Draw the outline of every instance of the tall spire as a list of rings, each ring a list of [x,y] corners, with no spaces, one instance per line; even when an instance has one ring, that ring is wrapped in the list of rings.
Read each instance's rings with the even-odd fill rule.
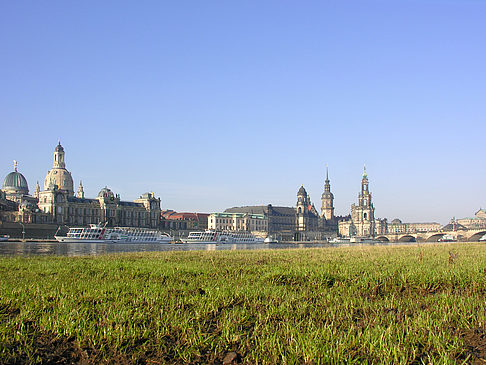
[[[330,185],[329,174],[328,164],[326,164],[326,177],[323,194],[321,196],[322,205],[321,210],[321,218],[323,218],[327,221],[332,221],[334,218],[334,210],[333,201],[334,197],[331,191]]]
[[[17,166],[18,164],[16,160],[14,160],[14,171],[17,172]]]
[[[83,199],[84,199],[84,191],[82,183],[82,182],[81,180],[78,188],[77,197]]]
[[[363,177],[367,177],[366,165],[364,165],[364,168]]]
[[[328,171],[328,164],[326,164],[326,177],[325,184],[324,188],[325,192],[330,192],[330,183]]]
[[[38,199],[39,198],[40,188],[38,180],[35,188],[34,197]]]

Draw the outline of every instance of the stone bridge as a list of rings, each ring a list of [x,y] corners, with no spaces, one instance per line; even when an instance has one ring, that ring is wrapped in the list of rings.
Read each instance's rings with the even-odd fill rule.
[[[436,242],[445,236],[454,238],[454,240],[465,242],[473,242],[477,241],[486,234],[486,227],[481,229],[476,229],[452,231],[421,232],[411,233],[406,233],[388,234],[376,236],[375,238],[380,241],[387,242]]]

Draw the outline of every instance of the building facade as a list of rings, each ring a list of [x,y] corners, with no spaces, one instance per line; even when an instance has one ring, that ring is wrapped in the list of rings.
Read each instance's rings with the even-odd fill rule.
[[[311,201],[310,197],[302,184],[297,194],[296,213],[296,232],[317,231],[318,229],[318,223],[319,215],[314,205]]]
[[[465,218],[457,219],[457,223],[462,225],[469,229],[479,229],[486,228],[486,209],[480,209],[476,212],[474,217],[469,217]]]
[[[276,234],[283,235],[286,237],[292,237],[295,230],[295,208],[291,207],[274,206],[268,203],[268,205],[235,207],[226,209],[223,213],[240,213],[264,215],[267,219],[267,230],[268,234]]]
[[[198,213],[178,212],[171,210],[165,210],[161,212],[161,224],[160,222],[161,229],[168,230],[206,230],[208,227],[208,220],[209,214],[203,213]]]
[[[415,233],[419,233],[434,232],[439,231],[442,227],[440,223],[434,222],[426,223],[428,222],[422,223],[404,223],[399,219],[395,219],[387,224],[387,233],[392,234]]]
[[[380,234],[385,234],[387,227],[386,220],[375,219],[374,213],[376,212],[372,200],[372,196],[369,189],[369,181],[365,167],[361,183],[361,190],[358,196],[358,204],[352,204],[351,209],[351,214],[350,219],[339,222],[339,235],[349,237],[355,236],[360,237],[373,237]]]
[[[208,228],[213,230],[222,231],[237,231],[260,232],[268,232],[268,218],[263,214],[239,213],[228,213],[213,213],[208,216]]]
[[[5,218],[22,223],[51,223],[60,226],[85,226],[91,224],[105,223],[109,226],[121,226],[136,227],[159,228],[160,222],[160,198],[156,198],[153,193],[145,193],[133,202],[122,201],[119,196],[106,187],[101,190],[96,198],[92,199],[85,198],[82,183],[78,187],[77,194],[74,196],[74,187],[72,175],[66,168],[64,149],[59,141],[54,151],[52,168],[47,172],[44,182],[44,190],[37,184],[33,197],[29,195],[27,182],[23,176],[17,172],[17,163],[14,171],[5,178],[2,190],[7,200],[14,202],[16,206],[16,212],[11,211],[7,214],[1,215]]]

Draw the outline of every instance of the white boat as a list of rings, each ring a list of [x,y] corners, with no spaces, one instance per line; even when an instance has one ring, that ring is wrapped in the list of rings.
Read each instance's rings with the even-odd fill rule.
[[[329,241],[329,243],[338,244],[346,243],[350,243],[350,238],[342,237],[335,237]]]
[[[379,243],[381,242],[372,238],[360,237],[335,237],[329,241],[329,243],[336,244],[347,244],[351,243],[370,244],[374,244]]]
[[[454,236],[449,234],[444,234],[439,240],[438,238],[438,242],[456,242],[457,240]]]
[[[8,241],[10,237],[9,235],[0,235],[0,241]]]
[[[372,244],[381,243],[379,240],[376,240],[372,238],[364,237],[351,237],[349,242],[352,243]]]
[[[265,238],[264,241],[265,244],[276,243],[280,243],[280,240],[278,238],[271,236],[269,236]]]
[[[73,243],[77,242],[90,243],[169,243],[172,241],[172,237],[165,233],[162,233],[156,230],[142,228],[124,227],[108,227],[93,224],[88,227],[76,227],[70,228],[66,236],[59,236],[55,235],[55,239],[59,242],[66,243]]]
[[[182,240],[185,243],[228,243],[232,244],[237,243],[262,243],[265,241],[261,238],[256,237],[249,232],[243,231],[227,231],[221,232],[210,230],[205,231],[198,231],[190,232],[187,238]]]

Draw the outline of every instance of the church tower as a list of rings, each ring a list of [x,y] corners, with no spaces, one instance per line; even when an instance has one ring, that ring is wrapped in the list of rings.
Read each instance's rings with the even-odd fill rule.
[[[77,197],[77,198],[84,199],[85,195],[84,197],[84,191],[83,186],[81,180],[78,188]]]
[[[321,197],[322,202],[321,213],[321,218],[325,219],[326,221],[330,221],[334,220],[334,208],[333,203],[334,197],[330,189],[330,183],[328,173],[328,168],[326,165],[326,178],[324,187],[324,191]]]
[[[37,182],[34,195],[35,198],[39,199],[40,188],[38,180]]]
[[[65,154],[64,149],[59,140],[59,142],[54,151],[54,155],[53,168],[49,170],[46,176],[44,183],[44,191],[53,190],[57,189],[66,193],[70,196],[74,196],[73,184],[73,180],[70,172],[66,169],[65,160]]]
[[[54,157],[53,168],[56,169],[65,169],[65,160],[64,158],[65,154],[64,149],[61,145],[59,140],[58,144],[55,149],[54,153]]]
[[[297,194],[296,217],[296,225],[297,231],[305,231],[307,227],[308,223],[308,208],[310,204],[308,194],[302,184]]]
[[[359,236],[374,236],[375,227],[374,208],[372,202],[372,197],[369,191],[369,183],[365,166],[361,184],[361,191],[358,197],[358,206],[353,205],[351,211],[352,219],[354,224],[356,228],[356,234]]]

